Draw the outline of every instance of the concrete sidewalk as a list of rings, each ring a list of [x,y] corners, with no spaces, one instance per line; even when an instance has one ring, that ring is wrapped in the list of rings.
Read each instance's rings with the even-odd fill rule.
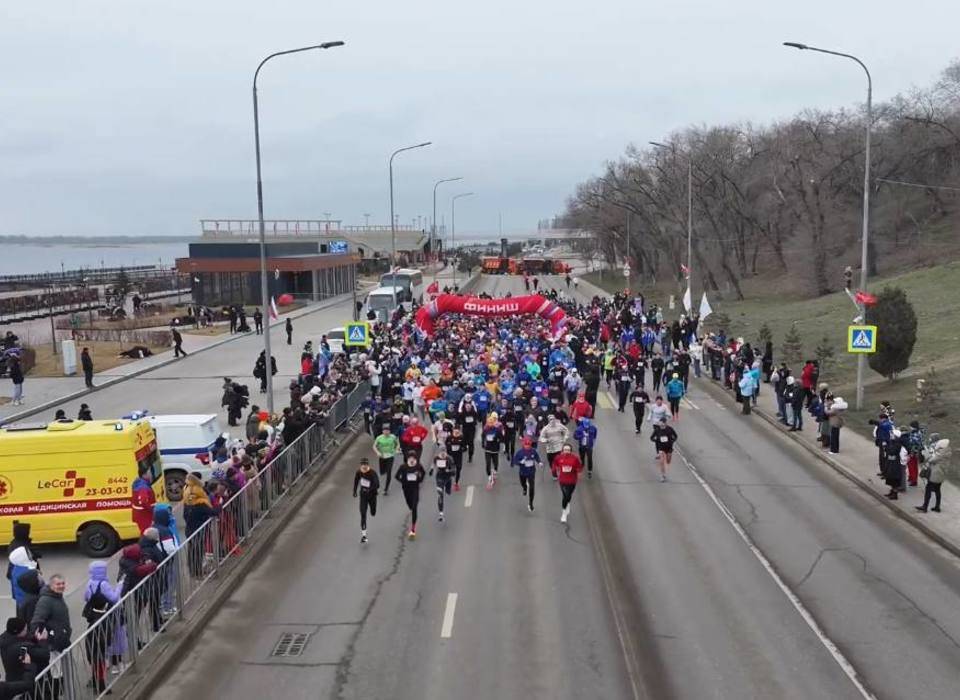
[[[33,378],[28,375],[24,383],[25,406],[14,406],[8,403],[0,408],[0,422],[4,423],[25,418],[42,411],[50,410],[61,403],[96,392],[98,389],[176,362],[172,348],[147,358],[137,360],[94,374],[94,389],[87,389],[81,372],[74,376]],[[188,355],[217,347],[241,338],[252,336],[253,331],[249,333],[225,334],[210,336],[191,334],[183,331],[183,347]],[[347,294],[312,303],[282,316],[270,325],[274,327],[284,324],[287,317],[294,321],[302,317],[341,303],[351,296]],[[8,396],[12,390],[12,384],[5,382],[4,395]],[[361,285],[358,295],[367,290],[367,286]]]
[[[960,488],[947,481],[942,486],[942,512],[918,512],[915,507],[922,504],[925,482],[921,479],[918,487],[911,487],[894,502],[884,496],[890,490],[878,475],[878,449],[873,442],[845,426],[840,433],[840,453],[832,454],[817,443],[818,425],[804,408],[803,431],[791,432],[776,418],[777,410],[776,399],[772,385],[764,383],[753,414],[777,427],[786,439],[792,439],[812,454],[858,485],[901,518],[914,526],[956,556],[960,556]],[[723,390],[721,383],[712,381],[705,375],[696,383],[714,393],[723,393],[734,407],[734,392]],[[743,416],[744,420],[755,419],[751,416]]]

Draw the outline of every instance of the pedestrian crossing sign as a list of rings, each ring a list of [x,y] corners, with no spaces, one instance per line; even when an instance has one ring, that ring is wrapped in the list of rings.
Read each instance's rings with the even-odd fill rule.
[[[848,328],[848,353],[875,353],[877,342],[877,326],[871,325],[850,325]]]
[[[345,324],[345,334],[343,346],[357,346],[368,347],[370,344],[370,333],[369,322],[353,322]]]

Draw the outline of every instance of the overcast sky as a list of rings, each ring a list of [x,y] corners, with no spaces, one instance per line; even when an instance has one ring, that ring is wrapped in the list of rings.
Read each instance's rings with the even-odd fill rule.
[[[387,160],[392,149],[430,139],[434,146],[398,156],[395,167],[397,208],[402,224],[431,213],[433,181],[462,174],[466,182],[441,186],[437,216],[450,218],[450,194],[473,190],[478,197],[458,202],[458,232],[496,232],[499,211],[506,231],[536,228],[536,220],[559,212],[576,184],[622,153],[628,142],[645,143],[691,123],[770,122],[807,107],[850,106],[863,100],[864,77],[855,63],[780,47],[781,40],[795,40],[860,55],[872,69],[877,100],[933,80],[959,52],[960,3],[943,0],[806,0],[800,4],[765,0],[638,2],[634,0],[487,0],[471,3],[445,1],[171,0],[150,3],[133,0],[3,0],[0,14],[0,234],[195,234],[199,218],[254,218],[256,211],[251,96],[252,71],[270,51],[341,39],[346,47],[275,59],[261,73],[260,90],[265,203],[267,218],[320,218],[325,211],[349,224],[389,221]]]

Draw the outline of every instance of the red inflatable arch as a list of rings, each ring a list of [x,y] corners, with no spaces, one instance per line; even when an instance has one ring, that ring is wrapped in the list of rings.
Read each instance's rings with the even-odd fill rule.
[[[550,322],[555,336],[561,332],[566,319],[565,311],[553,302],[539,295],[524,296],[499,299],[483,299],[478,297],[444,294],[419,309],[415,318],[418,327],[429,337],[433,334],[436,319],[445,314],[454,313],[484,317],[500,317],[521,314],[536,314]]]

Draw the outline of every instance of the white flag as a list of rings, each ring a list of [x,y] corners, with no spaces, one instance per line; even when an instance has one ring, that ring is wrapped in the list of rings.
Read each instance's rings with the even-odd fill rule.
[[[271,319],[278,320],[278,313],[277,308],[274,297],[271,296],[269,314]]]
[[[704,292],[700,303],[699,314],[701,320],[705,319],[712,313],[712,309],[708,301],[706,293]]]
[[[688,313],[692,310],[692,306],[691,291],[689,284],[683,296],[682,302],[684,307]]]

